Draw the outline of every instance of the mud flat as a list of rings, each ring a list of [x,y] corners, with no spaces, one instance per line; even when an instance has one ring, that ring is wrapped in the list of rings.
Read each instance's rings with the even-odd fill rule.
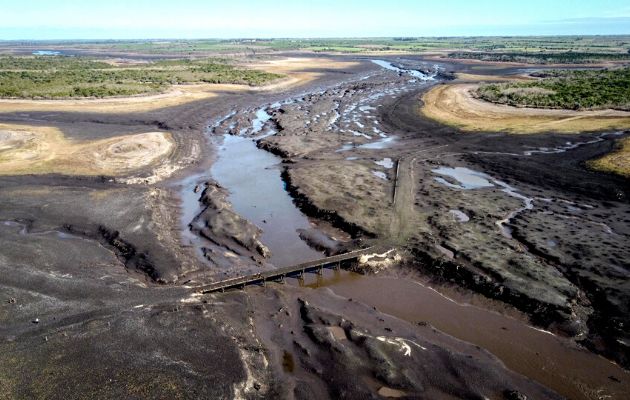
[[[305,76],[301,86],[283,86],[270,90],[223,90],[214,96],[122,111],[123,105],[103,112],[97,104],[81,108],[0,109],[2,124],[57,127],[67,139],[87,143],[149,132],[169,132],[174,143],[165,160],[178,168],[160,180],[150,180],[153,165],[116,177],[60,174],[0,175],[0,245],[7,250],[0,257],[0,397],[19,398],[117,397],[208,398],[317,398],[407,396],[438,398],[581,398],[627,398],[628,375],[603,358],[584,350],[578,343],[622,363],[626,361],[627,291],[628,229],[624,219],[629,215],[626,179],[585,169],[584,162],[610,152],[618,136],[465,134],[421,117],[417,112],[418,97],[443,74],[443,66],[410,57],[385,60],[321,58],[316,62],[293,58],[274,62]],[[314,253],[335,247],[382,243],[396,248],[396,260],[405,260],[405,269],[393,261],[371,267],[378,277],[345,278],[319,289],[287,285],[200,296],[193,287],[235,274],[275,267],[283,247],[273,237],[287,238]],[[290,222],[264,208],[292,196]],[[415,282],[418,275],[438,286],[456,303]],[[246,190],[252,174],[264,178],[265,187]],[[586,369],[554,362],[566,358],[596,371],[587,376]],[[469,188],[469,173],[488,183]],[[528,324],[569,336],[559,338],[532,328]],[[306,253],[299,249],[285,253],[302,259]],[[243,171],[229,169],[231,160]]]
[[[187,285],[202,277],[222,272],[200,261],[195,248],[182,245],[178,180],[205,168],[212,158],[204,135],[208,120],[228,113],[234,108],[248,108],[266,101],[275,91],[292,90],[294,83],[265,90],[213,87],[221,96],[174,96],[163,102],[158,99],[119,99],[93,102],[1,102],[0,119],[11,133],[2,135],[2,162],[27,148],[42,156],[55,155],[55,163],[16,176],[16,172],[0,175],[2,206],[0,213],[0,245],[8,250],[0,254],[0,301],[0,398],[64,398],[86,396],[93,398],[218,398],[251,398],[273,393],[275,378],[268,369],[262,348],[251,323],[246,297],[238,294],[210,306],[194,295]],[[258,230],[236,214],[230,214],[225,191],[204,179],[196,194],[205,207],[225,208],[244,244],[256,237]],[[209,233],[222,253],[229,253],[235,239],[230,228]],[[104,162],[139,162],[126,170],[101,168],[93,157],[102,150]],[[315,85],[334,82],[342,76],[329,70],[305,79]],[[156,162],[177,166],[159,179],[153,179]],[[57,145],[58,153],[41,151],[45,146]],[[251,258],[243,266],[250,268],[260,268]],[[156,148],[146,149],[147,138],[155,140]],[[135,134],[149,134],[138,142],[133,141]],[[76,171],[65,163],[74,158]],[[25,157],[23,162],[35,162],[38,157]],[[146,151],[147,159],[140,159],[138,151]]]
[[[585,168],[585,161],[609,151],[622,133],[559,135],[462,134],[457,130],[432,122],[417,114],[417,98],[427,86],[394,69],[386,68],[365,79],[312,94],[279,108],[273,115],[279,133],[260,140],[263,147],[286,158],[285,176],[304,210],[332,216],[339,224],[367,234],[364,239],[398,243],[409,251],[416,268],[438,280],[459,284],[516,307],[530,316],[532,324],[573,338],[582,344],[623,363],[628,359],[623,330],[628,289],[624,289],[628,255],[622,249],[629,231],[616,223],[618,216],[628,214],[627,183],[623,178],[598,174]],[[377,164],[383,157],[398,161],[396,169]],[[579,265],[576,258],[589,253],[588,264]],[[565,257],[551,256],[550,247],[559,250]],[[580,235],[574,222],[588,227]],[[471,184],[466,176],[476,178],[481,185]],[[595,278],[595,271],[602,273],[606,278]],[[461,217],[452,218],[452,209]],[[463,176],[448,171],[464,171]],[[617,255],[607,258],[606,251]],[[396,138],[384,143],[383,138]]]

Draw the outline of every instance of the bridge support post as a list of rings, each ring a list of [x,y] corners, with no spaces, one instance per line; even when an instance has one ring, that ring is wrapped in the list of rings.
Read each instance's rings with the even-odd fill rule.
[[[321,276],[322,274],[323,276],[323,265],[320,265],[317,270],[317,274]]]
[[[341,270],[341,261],[340,261],[336,263],[335,268],[337,271]]]

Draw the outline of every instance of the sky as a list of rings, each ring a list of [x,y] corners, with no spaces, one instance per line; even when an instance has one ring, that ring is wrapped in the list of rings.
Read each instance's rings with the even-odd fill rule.
[[[105,1],[51,0],[0,0],[0,40],[115,39],[187,38],[352,37],[441,36],[630,34],[630,0],[436,0],[306,0],[109,0]]]

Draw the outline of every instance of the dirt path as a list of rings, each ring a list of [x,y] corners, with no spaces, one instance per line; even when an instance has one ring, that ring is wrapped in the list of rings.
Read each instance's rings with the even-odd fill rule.
[[[404,157],[397,161],[393,201],[393,210],[390,228],[390,239],[394,242],[403,245],[408,236],[409,230],[413,216],[413,206],[415,191],[413,168],[413,163],[416,158]]]

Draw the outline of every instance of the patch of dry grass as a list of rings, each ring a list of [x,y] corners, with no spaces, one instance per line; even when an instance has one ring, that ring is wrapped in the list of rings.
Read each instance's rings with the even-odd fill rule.
[[[464,82],[462,81],[470,82],[498,82],[519,80],[532,80],[534,79],[526,75],[511,75],[507,76],[487,75],[476,74],[462,73],[456,73],[456,82]]]
[[[615,173],[630,178],[630,137],[627,137],[618,141],[617,149],[614,151],[598,159],[589,161],[588,164],[593,169],[601,171]]]

